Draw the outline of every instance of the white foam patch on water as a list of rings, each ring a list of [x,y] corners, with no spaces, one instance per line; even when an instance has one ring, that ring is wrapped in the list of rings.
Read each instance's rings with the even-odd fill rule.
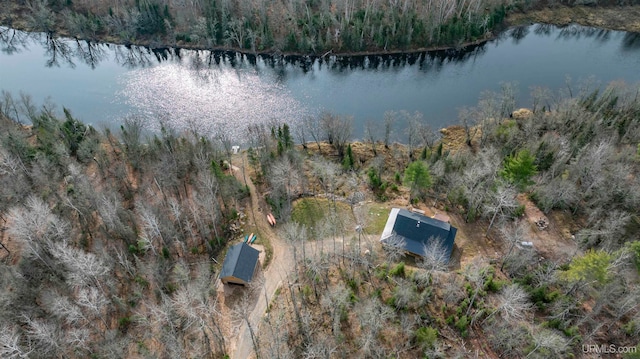
[[[156,129],[161,121],[176,130],[194,130],[203,135],[213,135],[224,133],[239,140],[243,138],[249,125],[274,121],[295,126],[305,114],[305,109],[275,77],[271,70],[267,68],[258,69],[246,63],[235,68],[224,62],[219,65],[206,66],[203,62],[202,55],[192,52],[183,55],[181,61],[167,61],[152,67],[136,69],[123,75],[120,80],[123,89],[117,94],[121,99],[134,109],[134,113],[143,116],[149,128]]]

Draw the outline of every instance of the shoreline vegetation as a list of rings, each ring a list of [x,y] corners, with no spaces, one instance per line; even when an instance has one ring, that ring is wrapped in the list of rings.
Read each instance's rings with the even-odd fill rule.
[[[582,6],[570,7],[562,6],[550,8],[545,8],[533,11],[524,12],[510,13],[507,18],[508,23],[516,26],[521,24],[534,23],[538,23],[551,24],[559,26],[565,26],[575,23],[580,25],[612,30],[640,33],[640,6],[636,5],[634,6],[624,6],[600,7]]]
[[[24,31],[49,33],[53,35],[91,41],[149,47],[153,49],[172,48],[200,50],[231,51],[254,55],[323,57],[327,55],[346,56],[381,55],[394,55],[455,49],[481,44],[494,38],[507,28],[536,22],[562,26],[574,23],[606,29],[640,32],[640,5],[610,6],[595,3],[590,6],[567,4],[544,5],[533,3],[526,5],[512,1],[497,3],[480,0],[461,1],[459,8],[432,0],[406,1],[400,7],[395,1],[385,5],[372,5],[368,2],[346,2],[347,8],[337,8],[335,4],[325,1],[315,1],[309,6],[291,1],[289,7],[279,3],[254,2],[243,6],[226,1],[195,2],[198,6],[170,6],[162,0],[125,2],[115,8],[99,2],[76,1],[72,2],[38,0],[21,5],[13,2],[0,4],[0,24]]]

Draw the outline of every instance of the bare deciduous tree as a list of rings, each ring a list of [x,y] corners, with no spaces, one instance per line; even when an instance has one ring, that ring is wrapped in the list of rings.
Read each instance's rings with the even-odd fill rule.
[[[383,243],[383,247],[386,253],[386,258],[388,263],[392,263],[396,262],[399,258],[403,256],[406,252],[405,247],[406,244],[404,238],[400,236],[393,232],[391,235],[384,239]]]
[[[332,196],[337,186],[338,175],[340,171],[339,166],[333,162],[323,158],[316,158],[313,162],[313,173],[320,183],[327,197],[331,194]]]
[[[398,311],[407,309],[411,303],[415,303],[416,295],[413,283],[409,281],[405,280],[399,280],[396,285],[394,292],[393,298],[394,300],[393,304]]]
[[[320,122],[325,134],[327,141],[338,151],[338,155],[342,157],[346,149],[347,142],[351,139],[353,118],[335,115],[328,113],[323,113],[320,118]]]
[[[9,216],[10,220],[9,233],[25,245],[28,254],[38,259],[50,269],[54,272],[53,257],[51,252],[55,242],[66,237],[68,230],[68,224],[60,219],[52,213],[47,204],[37,197],[33,196],[27,199],[26,208],[14,208],[10,211]]]
[[[458,117],[464,129],[466,137],[465,141],[468,147],[472,147],[472,142],[479,129],[477,115],[473,109],[464,108],[459,111]]]
[[[506,261],[510,259],[512,252],[516,245],[524,240],[528,230],[526,222],[517,220],[512,224],[508,224],[504,223],[500,228],[503,240],[508,247],[507,253],[504,255],[500,270],[503,270]]]
[[[525,318],[532,308],[532,306],[529,300],[529,294],[525,291],[517,284],[510,284],[502,289],[501,293],[498,296],[498,305],[494,311],[485,319],[485,321],[491,318],[496,314],[500,314],[501,318],[507,321],[519,321]]]
[[[108,326],[104,314],[110,304],[110,300],[98,289],[94,287],[87,288],[83,288],[78,291],[76,303],[81,307],[85,309],[88,313],[92,315],[92,318],[100,318],[104,323],[107,328]]]
[[[516,198],[517,193],[515,189],[508,185],[500,185],[491,195],[490,201],[484,205],[484,213],[492,215],[486,234],[487,235],[492,227],[497,216],[500,215],[506,215],[505,211],[514,210],[518,205]]]
[[[108,274],[110,270],[102,258],[92,253],[75,248],[69,246],[64,240],[55,244],[52,249],[54,256],[64,264],[68,271],[67,282],[72,286],[78,288],[85,287],[91,285],[100,285],[102,278]]]
[[[384,113],[384,146],[388,149],[390,145],[393,126],[396,121],[396,116],[395,112],[389,111]]]
[[[348,310],[350,295],[349,291],[343,286],[339,285],[331,289],[326,293],[322,295],[320,302],[323,309],[329,312],[332,323],[332,331],[335,337],[339,338],[341,334],[341,323],[344,313]]]
[[[441,280],[443,284],[443,298],[445,303],[456,303],[463,299],[464,295],[463,286],[458,276],[454,274],[450,274],[443,279],[445,280]]]
[[[34,350],[28,347],[23,347],[21,337],[16,327],[3,325],[3,329],[0,333],[0,357],[10,359],[25,359],[30,358],[30,355]]]
[[[304,127],[314,141],[315,141],[319,151],[321,150],[320,143],[322,140],[322,127],[320,123],[320,118],[316,116],[305,116],[302,123],[300,127]]]
[[[557,357],[561,357],[566,351],[569,345],[568,341],[559,334],[549,329],[541,328],[535,328],[531,333],[533,340],[534,348],[527,354],[526,358],[535,357],[539,349],[545,349],[545,353],[538,356],[545,359],[550,354]]]
[[[374,158],[376,156],[377,156],[376,144],[378,140],[378,135],[377,124],[370,120],[365,123],[365,138],[370,142]]]
[[[430,237],[427,242],[424,246],[424,255],[419,263],[420,267],[425,269],[429,272],[436,271],[442,271],[446,270],[449,260],[448,256],[448,252],[444,244],[442,239],[439,237]]]
[[[82,312],[80,307],[74,303],[67,297],[54,292],[44,297],[44,303],[47,308],[53,315],[71,326],[78,326],[87,320]]]
[[[409,161],[412,161],[414,158],[413,151],[423,143],[423,132],[426,125],[422,123],[424,121],[422,113],[417,112],[412,114],[404,110],[400,111],[400,115],[401,121],[406,122],[407,126],[405,132],[407,140],[407,144],[409,153]]]
[[[545,184],[540,184],[537,188],[536,193],[539,199],[538,203],[543,211],[546,213],[555,208],[575,208],[580,198],[577,187],[573,181],[567,180],[560,177],[557,177]]]
[[[547,111],[551,111],[551,101],[553,97],[551,92],[548,88],[538,87],[540,86],[535,86],[531,88],[531,96],[533,105],[531,110],[535,113],[540,110]]]
[[[276,205],[279,207],[279,211],[278,215],[282,218],[289,218],[290,212],[292,208],[292,203],[293,195],[299,192],[299,186],[301,182],[301,177],[299,168],[296,165],[288,156],[283,156],[273,162],[269,170],[269,180],[273,190],[271,196],[273,199],[277,199]]]
[[[464,168],[462,175],[456,178],[457,184],[464,194],[468,206],[466,220],[470,221],[478,215],[482,206],[489,197],[493,186],[497,177],[497,173],[500,163],[499,156],[494,147],[485,148],[476,155],[468,166]]]
[[[302,249],[303,259],[306,263],[306,256],[305,243],[308,239],[308,235],[307,233],[306,226],[297,222],[286,222],[282,227],[282,236],[292,247],[294,257],[294,261],[297,265],[298,261],[297,254],[297,248],[299,244]]]
[[[24,320],[26,328],[26,335],[34,344],[34,349],[43,355],[58,354],[61,348],[60,329],[55,324],[41,319],[36,319],[24,314],[22,318]]]
[[[286,325],[284,313],[276,316],[270,314],[265,316],[265,323],[268,327],[268,330],[262,330],[261,341],[260,347],[263,351],[262,356],[265,357],[270,358],[293,359],[295,356],[288,344],[289,334]],[[308,348],[312,345],[308,345],[306,350],[309,354]]]
[[[368,355],[376,350],[379,340],[378,336],[380,332],[386,324],[389,319],[393,317],[393,313],[390,308],[381,303],[378,298],[373,297],[366,300],[365,303],[357,308],[357,312],[360,325],[362,331],[360,337],[360,347],[364,355]]]
[[[528,327],[526,325],[519,323],[514,324],[506,321],[496,321],[496,323],[490,326],[485,326],[484,329],[488,336],[489,342],[493,350],[497,352],[501,357],[510,358],[522,358],[525,354],[524,349],[529,345],[531,340]]]
[[[320,334],[313,337],[314,340],[305,347],[304,352],[304,358],[314,359],[329,358],[334,357],[338,349],[338,343],[334,342],[336,341],[330,337],[325,335]]]

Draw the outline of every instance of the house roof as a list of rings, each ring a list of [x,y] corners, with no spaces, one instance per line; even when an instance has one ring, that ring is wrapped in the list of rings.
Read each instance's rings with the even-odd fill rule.
[[[447,223],[437,219],[427,217],[418,213],[410,212],[404,209],[394,208],[392,209],[381,237],[381,241],[385,243],[394,235],[401,238],[404,242],[404,249],[411,253],[422,256],[426,255],[425,246],[433,240],[440,240],[442,246],[446,253],[447,260],[450,258],[457,230],[456,228]]]
[[[220,275],[220,278],[231,276],[238,278],[246,282],[250,282],[252,278],[259,256],[259,251],[245,243],[240,243],[231,247],[228,251],[224,261]]]

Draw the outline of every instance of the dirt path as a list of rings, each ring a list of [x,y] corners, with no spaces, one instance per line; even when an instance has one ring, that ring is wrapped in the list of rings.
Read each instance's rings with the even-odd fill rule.
[[[265,208],[269,208],[263,198],[259,196],[249,174],[248,168],[241,168],[248,162],[246,158],[237,157],[235,163],[241,167],[234,167],[234,174],[241,183],[246,183],[250,191],[252,207],[248,216],[258,229],[259,235],[263,239],[270,242],[273,250],[271,261],[268,267],[263,273],[264,282],[262,284],[261,293],[250,315],[250,320],[252,328],[257,331],[261,319],[267,308],[267,301],[271,301],[276,291],[294,264],[291,252],[284,241],[276,233],[267,221]],[[237,336],[230,344],[230,350],[233,359],[244,359],[253,356],[253,346],[249,330],[245,322],[240,327]]]

